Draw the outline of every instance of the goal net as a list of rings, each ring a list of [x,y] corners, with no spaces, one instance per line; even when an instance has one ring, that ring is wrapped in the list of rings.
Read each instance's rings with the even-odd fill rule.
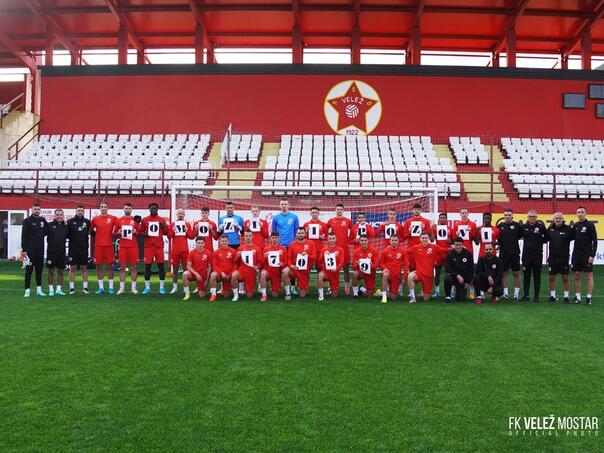
[[[200,218],[200,210],[205,207],[210,208],[210,219],[217,223],[220,216],[225,215],[225,201],[232,201],[235,213],[246,219],[251,218],[251,208],[258,207],[261,218],[271,224],[273,216],[279,213],[280,199],[286,199],[289,203],[290,211],[298,215],[301,226],[310,219],[310,208],[317,207],[320,211],[320,219],[326,222],[335,215],[334,210],[336,204],[342,204],[344,208],[344,215],[356,223],[359,214],[365,214],[367,223],[376,229],[388,219],[388,211],[393,208],[396,212],[396,220],[402,224],[412,213],[414,204],[422,205],[422,215],[435,224],[438,216],[438,190],[434,187],[425,187],[395,186],[381,187],[301,186],[273,186],[269,188],[261,186],[221,186],[186,184],[174,184],[171,189],[171,214],[173,219],[177,209],[184,209],[187,220],[194,221]],[[383,239],[375,238],[372,245],[382,249],[384,243]]]

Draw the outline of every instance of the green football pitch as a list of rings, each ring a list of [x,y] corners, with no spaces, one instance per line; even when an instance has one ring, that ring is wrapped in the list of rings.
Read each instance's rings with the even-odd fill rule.
[[[224,300],[211,304],[196,297],[185,303],[175,296],[72,296],[23,299],[22,291],[23,272],[17,263],[0,262],[0,452],[55,451],[459,451],[603,451],[602,431],[509,432],[509,417],[586,416],[604,418],[604,298],[597,293],[604,290],[604,272],[598,268],[593,306],[543,303],[456,304],[444,305],[441,301],[380,304],[378,300],[335,299],[319,304],[314,293],[307,300],[274,300],[264,304],[255,299],[234,303]]]

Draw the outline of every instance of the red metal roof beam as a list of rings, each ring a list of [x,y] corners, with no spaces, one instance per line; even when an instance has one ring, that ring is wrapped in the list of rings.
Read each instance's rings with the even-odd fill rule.
[[[505,45],[510,32],[515,30],[515,27],[518,20],[524,13],[527,8],[528,4],[530,0],[519,0],[514,13],[511,17],[509,17],[505,28],[503,33],[501,37],[495,46],[493,50],[493,54],[499,54]]]
[[[593,11],[591,18],[587,19],[575,34],[568,45],[562,50],[562,55],[565,57],[569,57],[581,41],[583,36],[589,33],[594,25],[597,21],[604,17],[604,0],[600,0],[596,5]]]
[[[31,57],[16,43],[0,28],[0,41],[17,57],[27,66],[32,74],[35,73],[37,66],[35,59]]]
[[[144,55],[145,46],[136,34],[134,28],[129,20],[121,10],[119,5],[116,0],[104,0],[112,14],[116,19],[121,27],[124,27],[129,40],[132,44],[135,49],[139,52],[139,55]],[[149,59],[145,58],[147,62],[150,63]]]
[[[202,12],[200,7],[195,0],[188,0],[189,7],[198,25],[199,25],[201,34],[207,50],[207,63],[215,63],[214,50],[214,46],[209,36],[205,20]]]

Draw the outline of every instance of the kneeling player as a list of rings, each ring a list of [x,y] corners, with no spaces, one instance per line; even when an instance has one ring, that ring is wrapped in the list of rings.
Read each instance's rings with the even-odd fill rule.
[[[331,232],[328,235],[328,245],[323,248],[318,256],[320,270],[318,274],[318,301],[324,301],[324,281],[328,280],[332,297],[336,297],[339,290],[340,271],[344,265],[344,250],[340,247],[336,245],[336,237],[335,233]]]
[[[288,252],[288,266],[283,269],[283,281],[285,292],[285,300],[291,300],[291,281],[294,277],[298,282],[299,294],[301,298],[305,298],[308,291],[310,272],[316,257],[316,252],[314,244],[310,240],[306,239],[306,231],[303,227],[299,227],[296,233],[296,240],[290,244]]]
[[[383,250],[380,257],[379,265],[382,270],[382,303],[388,303],[388,294],[392,300],[396,299],[400,287],[402,282],[402,276],[401,274],[404,269],[404,265],[407,254],[406,250],[400,245],[398,236],[394,235],[390,237],[390,245]]]
[[[211,295],[209,301],[213,302],[217,300],[216,288],[218,282],[222,282],[222,294],[227,297],[231,295],[231,282],[232,274],[236,266],[236,252],[233,248],[229,247],[229,238],[224,234],[219,237],[219,248],[213,253],[211,261],[212,269],[209,281],[210,293]]]
[[[211,263],[212,253],[205,246],[205,241],[203,237],[197,237],[195,248],[189,252],[186,266],[186,270],[183,274],[183,289],[185,294],[183,300],[185,301],[190,299],[190,291],[189,286],[191,281],[195,281],[197,286],[197,290],[201,298],[205,297],[206,284]]]
[[[484,245],[484,256],[479,257],[476,267],[476,273],[474,282],[478,295],[476,299],[476,304],[480,304],[484,301],[485,294],[491,294],[491,302],[495,303],[498,297],[503,296],[503,264],[500,258],[495,255],[493,245],[488,243]]]
[[[409,303],[416,303],[415,290],[415,284],[421,281],[422,287],[422,297],[424,301],[430,300],[434,278],[435,265],[441,254],[448,253],[451,249],[449,245],[443,247],[435,244],[430,244],[430,234],[425,231],[420,234],[420,244],[415,245],[407,250],[408,254],[413,257],[416,267],[414,271],[409,274],[408,279],[409,290],[410,294]]]
[[[231,285],[233,289],[233,302],[238,300],[240,291],[239,286],[243,282],[243,288],[248,299],[253,296],[256,283],[256,277],[263,263],[263,256],[262,251],[258,246],[253,243],[254,236],[252,231],[246,230],[244,233],[244,244],[239,247],[237,251],[236,258],[238,265],[238,269],[233,272],[231,280]]]
[[[376,278],[376,271],[379,257],[378,253],[374,248],[369,246],[369,239],[367,235],[360,235],[359,240],[360,246],[353,251],[352,259],[353,275],[352,281],[353,297],[358,297],[359,293],[365,296],[370,297],[374,295],[376,288],[375,280]],[[365,285],[365,291],[361,291],[359,284],[359,280],[363,280]]]
[[[281,289],[282,271],[287,262],[287,249],[283,246],[279,244],[279,233],[275,231],[270,234],[270,244],[264,248],[264,268],[260,274],[261,299],[262,303],[267,301],[267,282],[270,281],[271,285],[271,296],[278,297]]]

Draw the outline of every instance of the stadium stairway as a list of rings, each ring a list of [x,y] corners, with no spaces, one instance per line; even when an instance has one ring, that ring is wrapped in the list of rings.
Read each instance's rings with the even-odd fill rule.
[[[3,118],[3,126],[0,130],[0,163],[8,159],[8,149],[33,126],[38,119],[37,115],[30,112],[15,111],[10,113]]]
[[[509,202],[505,187],[502,183],[503,179],[503,158],[499,146],[494,146],[492,152],[492,162],[485,165],[478,165],[474,164],[468,165],[458,165],[458,173],[463,187],[463,191],[467,196],[467,200],[471,202],[491,201],[491,175],[479,173],[482,167],[490,166],[489,171],[499,172],[498,176],[494,176],[493,187],[493,202]],[[490,155],[491,151],[486,145],[485,148]]]

